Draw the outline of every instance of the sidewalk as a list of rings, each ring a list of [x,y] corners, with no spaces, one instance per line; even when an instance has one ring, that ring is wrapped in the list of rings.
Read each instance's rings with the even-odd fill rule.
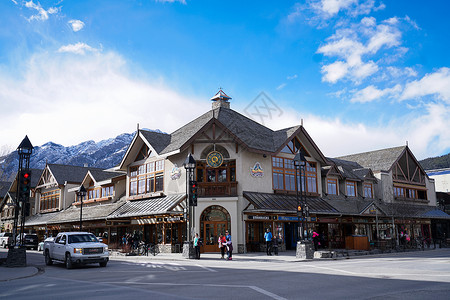
[[[35,267],[30,266],[19,268],[11,268],[5,267],[4,264],[0,265],[0,282],[13,280],[23,278],[30,277],[35,275],[38,274],[39,270]]]

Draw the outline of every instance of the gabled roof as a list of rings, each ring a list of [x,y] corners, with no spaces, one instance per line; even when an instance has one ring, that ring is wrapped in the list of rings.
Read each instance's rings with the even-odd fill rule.
[[[183,150],[189,146],[201,132],[213,124],[217,125],[230,134],[236,142],[240,144],[251,152],[268,153],[268,154],[277,153],[284,147],[284,145],[296,135],[301,133],[307,138],[310,148],[314,148],[319,160],[326,162],[325,158],[321,152],[309,136],[305,129],[300,125],[274,131],[231,109],[223,107],[220,107],[209,111],[178,129],[170,134],[157,133],[143,130],[140,130],[141,135],[152,147],[156,151],[158,155],[165,155],[174,152],[178,152]]]
[[[390,170],[394,164],[408,147],[406,146],[399,146],[401,147],[396,147],[367,152],[356,154],[339,157],[337,159],[343,160],[350,161],[354,162],[358,164],[362,167],[369,168],[376,172],[379,171],[390,171]]]
[[[96,183],[103,181],[108,180],[119,177],[125,176],[126,174],[125,172],[115,171],[107,171],[95,169],[91,169],[93,170],[88,170],[86,176],[90,176]]]
[[[65,182],[74,183],[81,183],[85,176],[88,171],[103,171],[99,168],[74,166],[55,164],[48,164],[47,166],[54,177],[58,184],[64,184]]]

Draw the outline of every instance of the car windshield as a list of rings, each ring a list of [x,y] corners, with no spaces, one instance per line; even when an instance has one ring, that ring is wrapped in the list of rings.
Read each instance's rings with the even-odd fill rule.
[[[93,242],[98,242],[97,238],[92,234],[77,234],[73,235],[69,235],[68,238],[68,243],[70,244],[74,243]]]

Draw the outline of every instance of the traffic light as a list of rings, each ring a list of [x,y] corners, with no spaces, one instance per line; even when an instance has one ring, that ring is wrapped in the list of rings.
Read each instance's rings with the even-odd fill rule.
[[[192,180],[190,180],[189,183],[189,205],[192,206],[197,206],[198,190],[197,182]]]
[[[27,201],[29,197],[30,193],[31,183],[31,174],[29,170],[24,170],[20,172],[19,183],[19,199],[22,201]]]

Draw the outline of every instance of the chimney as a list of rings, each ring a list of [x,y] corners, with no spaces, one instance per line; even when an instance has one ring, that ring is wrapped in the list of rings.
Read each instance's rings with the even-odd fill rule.
[[[218,92],[216,93],[214,97],[211,98],[212,104],[212,109],[214,109],[222,107],[230,109],[230,104],[228,101],[232,98],[225,94],[221,88],[220,88]]]

